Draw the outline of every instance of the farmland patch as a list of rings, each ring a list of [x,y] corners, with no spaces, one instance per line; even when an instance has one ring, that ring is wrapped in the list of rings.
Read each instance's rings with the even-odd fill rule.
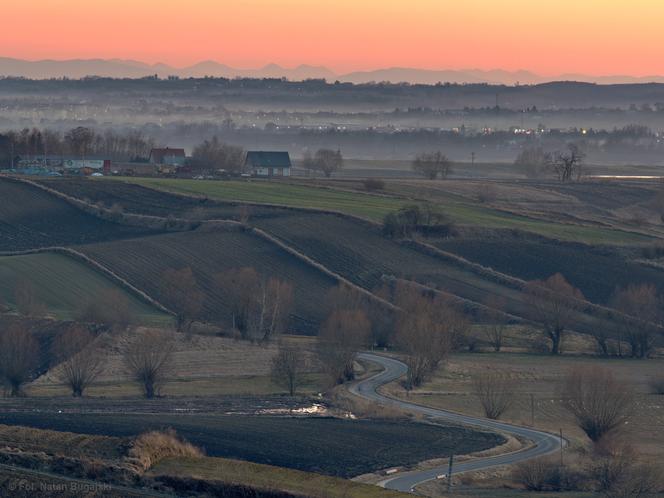
[[[481,432],[455,426],[437,426],[410,422],[375,420],[347,420],[331,418],[310,418],[192,415],[185,417],[176,415],[62,414],[25,413],[1,413],[0,423],[11,425],[19,424],[44,429],[71,431],[88,434],[124,437],[136,435],[147,430],[173,428],[182,436],[194,444],[203,447],[208,455],[239,459],[343,477],[349,477],[397,465],[414,464],[427,459],[447,456],[452,452],[458,455],[490,448],[503,443],[504,439],[497,434]]]
[[[21,251],[43,247],[93,243],[102,241],[134,237],[157,232],[140,228],[128,227],[98,219],[77,209],[66,202],[36,188],[27,185],[0,179],[0,248],[0,252]]]
[[[315,333],[325,311],[324,300],[328,291],[336,285],[336,281],[296,258],[274,244],[247,232],[235,231],[222,231],[212,232],[196,231],[198,232],[178,233],[86,246],[81,251],[111,269],[133,285],[145,291],[168,307],[168,298],[160,294],[160,282],[165,270],[191,267],[205,295],[202,312],[200,318],[230,327],[231,317],[227,296],[214,285],[214,276],[235,268],[253,267],[263,276],[280,278],[293,284],[295,295],[295,308],[291,322],[292,329],[298,332],[311,334]]]
[[[124,294],[128,301],[130,313],[137,318],[138,323],[150,325],[165,325],[171,321],[171,317],[122,289],[108,278],[83,264],[62,254],[48,253],[0,257],[0,297],[12,308],[16,307],[15,291],[18,283],[28,283],[34,291],[37,302],[45,307],[46,311],[55,318],[66,320],[74,319],[85,305],[103,296],[105,291],[117,289]]]

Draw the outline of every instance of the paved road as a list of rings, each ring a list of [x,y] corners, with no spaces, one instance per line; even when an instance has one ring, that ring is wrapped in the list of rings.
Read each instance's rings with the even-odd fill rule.
[[[352,386],[349,391],[369,400],[419,413],[438,420],[474,426],[489,430],[496,430],[530,440],[534,444],[524,450],[454,464],[453,474],[490,468],[510,464],[553,453],[560,450],[561,441],[559,437],[545,432],[491,420],[468,416],[390,398],[378,393],[378,388],[404,375],[407,371],[407,365],[394,359],[367,353],[361,353],[358,358],[380,364],[385,370]],[[447,465],[427,470],[403,473],[387,479],[380,484],[384,487],[400,491],[412,491],[416,485],[439,478],[447,473]]]

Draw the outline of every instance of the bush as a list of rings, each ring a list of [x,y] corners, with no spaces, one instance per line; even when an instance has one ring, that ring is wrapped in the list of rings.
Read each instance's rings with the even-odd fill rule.
[[[145,471],[149,469],[161,460],[170,457],[189,457],[198,458],[204,456],[204,452],[199,448],[179,437],[173,429],[169,429],[165,431],[150,431],[139,436],[133,441],[128,453],[128,456],[132,459]]]
[[[522,485],[529,491],[559,491],[562,487],[562,475],[560,465],[552,458],[538,458],[523,462],[517,465],[512,474],[512,479]]]
[[[363,181],[363,185],[366,190],[371,192],[376,191],[381,191],[385,189],[385,183],[382,179],[374,178],[368,178]]]
[[[652,378],[649,383],[650,388],[652,393],[655,394],[660,395],[664,395],[664,376],[663,376],[656,378]]]
[[[595,446],[591,464],[589,468],[590,472],[590,477],[595,484],[596,490],[608,498],[636,497],[636,498],[654,495],[662,485],[659,475],[659,471],[653,466],[639,461],[638,455],[630,446],[612,441],[605,441]]]

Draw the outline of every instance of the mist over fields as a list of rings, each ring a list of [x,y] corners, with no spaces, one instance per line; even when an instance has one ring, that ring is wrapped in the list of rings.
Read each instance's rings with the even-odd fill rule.
[[[191,149],[194,145],[216,134],[224,141],[248,148],[288,150],[294,158],[321,147],[340,148],[348,159],[410,160],[420,151],[441,149],[454,161],[470,162],[473,152],[476,162],[512,162],[523,147],[540,146],[547,150],[557,150],[572,142],[582,145],[589,163],[662,165],[661,133],[664,129],[664,84],[636,84],[606,85],[566,82],[525,85],[452,84],[420,85],[384,83],[353,84],[320,80],[290,81],[282,79],[170,78],[113,79],[96,78],[39,80],[11,78],[0,79],[0,131],[37,127],[63,131],[79,126],[115,131],[138,130],[153,138],[157,144]]]

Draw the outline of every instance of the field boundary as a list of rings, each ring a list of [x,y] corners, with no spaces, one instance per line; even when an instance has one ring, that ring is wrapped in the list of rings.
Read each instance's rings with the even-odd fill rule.
[[[176,192],[164,187],[139,183],[128,181],[124,180],[112,180],[115,181],[120,181],[131,185],[135,185],[159,192],[165,193],[187,199],[208,200],[222,204],[235,205],[241,205],[277,208],[297,212],[327,214],[349,219],[353,221],[360,222],[373,227],[382,227],[381,223],[371,219],[337,210],[308,207],[297,207],[283,204],[252,201],[246,201],[234,199],[222,200],[211,199],[209,196],[190,193]],[[301,185],[295,184],[295,186],[303,186]],[[315,187],[306,187],[309,188],[317,188]]]
[[[351,288],[356,291],[361,293],[370,299],[393,311],[399,310],[396,306],[388,301],[374,294],[368,290],[356,284],[339,274],[334,272],[296,249],[288,245],[275,236],[259,228],[248,226],[248,228],[251,232],[275,245],[326,275]]]
[[[31,180],[8,175],[0,175],[2,179],[36,188],[60,199],[88,214],[109,222],[129,226],[174,232],[192,231],[204,225],[211,226],[232,226],[240,223],[233,220],[190,220],[172,217],[165,218],[156,216],[127,213],[123,211],[118,211],[90,203],[80,198],[74,197],[52,188]]]

